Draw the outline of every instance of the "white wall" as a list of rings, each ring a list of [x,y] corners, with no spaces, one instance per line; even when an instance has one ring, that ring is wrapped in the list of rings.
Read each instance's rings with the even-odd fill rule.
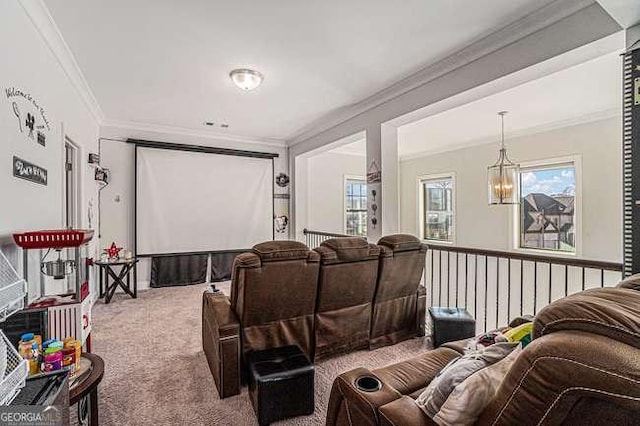
[[[582,258],[622,262],[622,183],[621,120],[617,118],[604,120],[550,131],[506,141],[509,155],[514,161],[522,163],[550,158],[579,155],[581,159],[582,179]],[[486,168],[496,161],[498,144],[494,144],[475,146],[428,156],[401,161],[401,226],[403,231],[418,234],[417,178],[421,175],[456,172],[456,245],[501,250],[508,250],[510,246],[511,207],[487,205]]]
[[[345,187],[344,182],[345,176],[353,176],[366,177],[366,158],[360,155],[344,154],[326,152],[308,158],[307,175],[307,224],[303,226],[313,230],[337,233],[344,233],[344,208]],[[297,187],[296,192],[302,189]]]
[[[274,172],[276,176],[281,172],[288,174],[287,150],[284,146],[267,145],[260,143],[240,142],[202,137],[191,134],[181,134],[108,126],[102,126],[100,146],[102,166],[110,170],[110,184],[102,190],[100,195],[101,217],[101,243],[106,246],[112,241],[128,250],[132,250],[134,239],[134,195],[135,191],[134,180],[134,145],[124,142],[127,138],[218,147],[274,153],[280,154],[274,161]],[[149,288],[150,274],[150,262],[144,258],[138,269],[138,289]],[[278,199],[275,202],[276,215],[283,214],[289,215],[288,200]],[[289,193],[289,188],[280,188],[276,186],[275,193]],[[279,234],[276,238],[288,238],[289,234]]]
[[[96,210],[97,196],[92,169],[86,164],[88,152],[97,152],[97,142],[99,130],[97,122],[45,41],[19,2],[12,0],[0,0],[0,50],[3,63],[0,67],[0,86],[2,90],[0,98],[0,133],[2,137],[0,144],[0,193],[2,197],[0,212],[0,236],[4,242],[9,242],[7,235],[19,230],[32,230],[52,228],[60,228],[63,224],[63,132],[80,147],[81,201],[79,218],[81,227],[88,227],[88,210],[91,203]],[[18,119],[14,114],[12,102],[18,98],[8,98],[5,90],[13,87],[30,94],[44,110],[52,129],[46,132],[46,147],[39,145],[19,130]],[[48,170],[48,186],[43,186],[13,177],[12,172],[12,160],[13,154]],[[26,112],[37,112],[26,102],[18,101],[23,126]],[[8,251],[12,259],[17,259],[19,251],[14,248]],[[42,114],[36,113],[36,126],[43,123]],[[30,262],[37,266],[37,258]],[[93,248],[94,253],[97,246],[97,240]],[[31,287],[38,284],[33,280]],[[96,224],[97,210],[94,215]]]

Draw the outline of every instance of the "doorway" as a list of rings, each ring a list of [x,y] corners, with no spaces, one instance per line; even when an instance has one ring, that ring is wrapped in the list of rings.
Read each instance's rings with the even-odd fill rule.
[[[80,200],[79,181],[79,155],[80,151],[78,146],[65,136],[64,153],[64,166],[63,217],[63,226],[68,229],[78,228],[80,218],[79,213]]]

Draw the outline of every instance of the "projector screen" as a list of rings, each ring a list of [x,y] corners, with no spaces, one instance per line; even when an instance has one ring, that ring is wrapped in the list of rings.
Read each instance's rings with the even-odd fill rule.
[[[138,255],[143,255],[248,249],[257,243],[273,239],[273,162],[271,158],[258,158],[136,146],[136,250]]]

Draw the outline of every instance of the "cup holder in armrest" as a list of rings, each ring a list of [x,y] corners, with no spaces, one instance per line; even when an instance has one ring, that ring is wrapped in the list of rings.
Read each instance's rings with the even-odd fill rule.
[[[378,391],[382,388],[382,384],[380,380],[374,376],[364,375],[366,376],[361,376],[356,379],[355,384],[358,390],[366,392],[374,392]]]

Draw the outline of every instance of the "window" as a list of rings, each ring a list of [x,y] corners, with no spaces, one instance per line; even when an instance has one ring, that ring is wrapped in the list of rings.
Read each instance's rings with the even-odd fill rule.
[[[518,230],[519,248],[545,250],[569,253],[576,253],[576,168],[574,162],[527,167],[520,168],[520,189],[521,199],[519,207]]]
[[[422,238],[426,240],[431,240],[449,242],[453,242],[454,232],[454,196],[453,191],[454,185],[453,176],[438,177],[424,178],[420,180],[420,187],[422,203],[422,213],[421,218]]]
[[[366,180],[359,178],[346,178],[345,185],[345,233],[349,235],[366,236],[367,226],[367,195]]]

